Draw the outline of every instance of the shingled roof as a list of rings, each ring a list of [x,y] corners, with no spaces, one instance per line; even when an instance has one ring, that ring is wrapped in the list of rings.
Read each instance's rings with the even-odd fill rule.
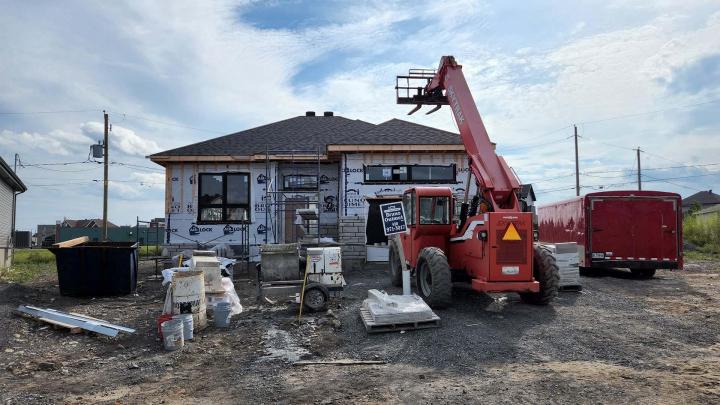
[[[149,158],[165,156],[246,156],[263,153],[268,149],[284,149],[313,150],[320,147],[322,154],[326,151],[328,145],[339,145],[358,144],[365,145],[382,144],[405,145],[445,144],[452,145],[462,144],[458,134],[397,119],[393,119],[377,125],[360,120],[353,120],[338,116],[299,116],[174,149],[154,154]]]
[[[720,195],[713,193],[711,189],[707,191],[701,191],[683,199],[682,204],[683,207],[692,207],[696,203],[702,207],[720,204]]]

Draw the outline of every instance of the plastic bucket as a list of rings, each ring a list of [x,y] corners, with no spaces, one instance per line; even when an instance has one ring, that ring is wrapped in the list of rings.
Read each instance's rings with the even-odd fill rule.
[[[183,324],[183,340],[193,340],[193,314],[180,314],[178,315],[174,315],[172,319],[177,319],[182,320]]]
[[[232,304],[228,302],[220,302],[215,305],[214,312],[213,316],[217,327],[222,327],[224,328],[229,327],[231,314]]]
[[[173,320],[166,321],[161,324],[164,346],[166,350],[171,351],[180,349],[184,346],[183,327],[183,321],[180,319],[171,319]]]
[[[193,331],[204,329],[207,325],[206,301],[204,281],[204,276],[202,271],[180,271],[173,274],[173,304],[172,315],[187,314],[193,314]]]

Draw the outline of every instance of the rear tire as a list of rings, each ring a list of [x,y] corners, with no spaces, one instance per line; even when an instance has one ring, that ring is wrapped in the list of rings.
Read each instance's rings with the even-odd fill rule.
[[[400,261],[400,256],[398,252],[395,244],[393,242],[389,250],[389,268],[391,283],[393,286],[398,287],[402,286],[402,267]]]
[[[653,278],[656,272],[656,269],[631,269],[632,274],[637,278],[642,279],[648,279]]]
[[[559,281],[559,271],[555,259],[549,250],[543,247],[537,246],[534,249],[533,261],[534,277],[540,284],[540,291],[536,293],[520,293],[521,300],[526,303],[536,305],[547,305],[558,295]]]
[[[418,294],[427,304],[433,308],[444,308],[450,305],[452,301],[452,290],[451,271],[446,257],[441,249],[434,247],[429,247],[424,249],[420,252],[416,269],[416,278]]]

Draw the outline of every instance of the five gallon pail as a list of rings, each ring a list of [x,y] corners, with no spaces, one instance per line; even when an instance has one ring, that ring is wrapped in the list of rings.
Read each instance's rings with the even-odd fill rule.
[[[174,315],[172,319],[178,319],[182,320],[183,324],[183,337],[185,341],[193,339],[193,314],[181,314],[177,315]]]
[[[214,310],[213,316],[217,327],[229,327],[230,320],[232,307],[232,303],[228,302],[220,302],[215,305]]]
[[[172,319],[162,323],[161,327],[165,350],[172,351],[180,349],[184,346],[183,329],[183,319]]]
[[[181,271],[173,274],[172,285],[173,283],[173,303],[172,314],[176,315],[189,313],[193,315],[193,327],[195,331],[203,329],[207,326],[206,299],[204,284],[204,276],[202,271]]]

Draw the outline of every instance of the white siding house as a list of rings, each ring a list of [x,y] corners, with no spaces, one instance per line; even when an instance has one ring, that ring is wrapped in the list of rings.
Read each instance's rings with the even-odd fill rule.
[[[12,235],[14,229],[16,194],[26,191],[26,187],[19,178],[1,157],[0,159],[0,267],[9,267],[12,263],[12,256],[11,258],[13,240]]]

